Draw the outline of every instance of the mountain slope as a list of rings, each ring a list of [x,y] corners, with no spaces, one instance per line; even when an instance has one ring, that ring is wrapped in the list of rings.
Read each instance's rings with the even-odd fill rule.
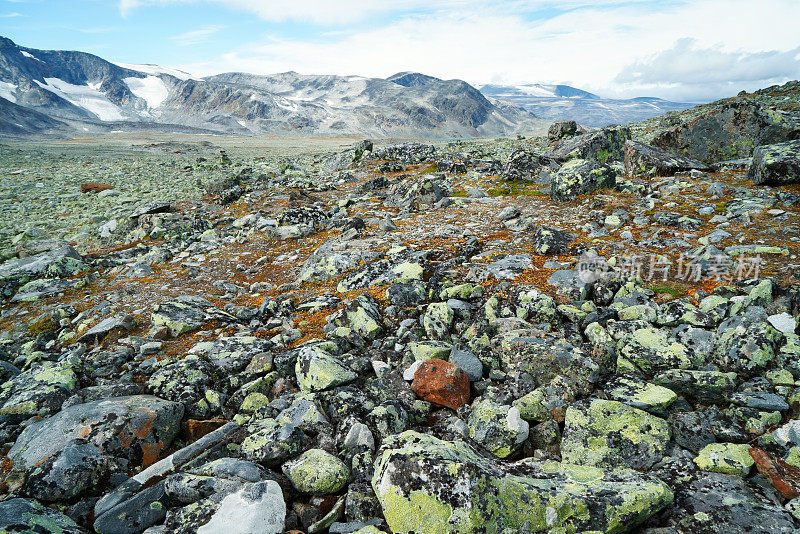
[[[460,80],[443,80],[415,73],[402,73],[390,80],[355,76],[301,75],[293,72],[264,76],[230,72],[197,80],[183,72],[150,65],[116,64],[83,52],[37,50],[18,46],[10,40],[0,37],[0,96],[21,107],[42,113],[82,130],[107,130],[112,123],[116,129],[141,128],[147,125],[186,127],[232,134],[289,133],[305,135],[328,134],[357,134],[382,137],[460,137],[501,136],[542,131],[550,122],[538,119],[521,107],[495,104],[475,88]]]
[[[529,84],[517,86],[487,85],[480,87],[481,92],[487,96],[512,102],[523,107],[538,117],[554,120],[574,120],[589,127],[600,127],[612,124],[625,124],[661,115],[669,111],[688,109],[694,104],[672,102],[652,97],[643,97],[622,100],[606,99],[585,91],[564,85]]]

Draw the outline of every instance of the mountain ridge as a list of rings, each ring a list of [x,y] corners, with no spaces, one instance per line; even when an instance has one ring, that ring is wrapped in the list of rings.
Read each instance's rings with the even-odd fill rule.
[[[46,115],[78,131],[106,131],[110,128],[175,127],[238,135],[280,134],[319,135],[354,134],[381,137],[492,137],[541,132],[550,124],[518,106],[496,105],[477,89],[461,80],[447,80],[411,73],[416,82],[354,76],[302,75],[292,71],[268,76],[233,72],[198,78],[182,72],[149,64],[137,65],[114,63],[86,52],[41,50],[19,46],[9,39],[0,37],[0,97],[15,105]],[[5,133],[19,133],[19,128],[7,127]],[[36,128],[27,133],[41,133]]]

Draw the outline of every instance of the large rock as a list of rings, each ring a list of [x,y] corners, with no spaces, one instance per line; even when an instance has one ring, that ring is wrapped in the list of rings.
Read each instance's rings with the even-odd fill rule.
[[[0,392],[0,419],[12,422],[19,422],[35,416],[47,417],[59,411],[63,402],[76,390],[78,385],[77,366],[68,361],[57,362],[45,362],[13,377],[2,385]]]
[[[611,168],[588,159],[572,159],[563,165],[553,176],[550,193],[552,199],[560,201],[571,201],[581,195],[590,193],[600,188],[613,188],[616,184],[616,172]]]
[[[337,358],[318,347],[309,346],[303,349],[298,356],[295,369],[298,383],[303,391],[321,391],[351,382],[359,376],[346,366]]]
[[[13,481],[19,475],[27,476],[26,486],[46,495],[76,494],[90,488],[98,474],[82,468],[69,469],[78,462],[85,465],[105,461],[98,456],[108,455],[125,468],[154,463],[170,445],[180,429],[180,422],[184,412],[182,404],[167,401],[151,396],[143,395],[108,399],[70,406],[52,417],[34,422],[27,426],[8,453],[12,463],[12,471],[9,478]],[[77,478],[60,478],[60,475],[73,473]],[[85,443],[92,447],[80,447]]]
[[[780,185],[800,182],[800,140],[781,143],[758,147],[754,150],[752,163],[748,169],[748,176],[755,184]]]
[[[197,529],[197,534],[214,534],[222,532],[229,534],[249,534],[255,532],[263,534],[279,534],[283,532],[286,513],[286,506],[280,486],[274,481],[266,481],[257,483],[244,485],[239,491],[229,494],[222,500],[219,508],[207,523]]]
[[[654,147],[638,141],[628,140],[625,144],[625,171],[628,176],[671,176],[678,172],[696,169],[703,171],[711,171],[711,166],[707,164],[660,148]]]
[[[655,137],[652,141],[653,146],[680,153],[692,158],[708,162],[714,162],[752,156],[755,147],[795,139],[800,136],[800,128],[787,122],[755,102],[744,100],[735,100],[711,110],[688,122],[677,126]]]
[[[608,127],[600,130],[579,135],[562,141],[552,153],[553,159],[564,162],[573,159],[586,159],[593,160],[602,164],[610,163],[614,161],[622,161],[624,157],[625,141],[631,138],[630,128],[622,127]]]
[[[638,469],[647,469],[663,458],[670,438],[670,430],[666,421],[641,410],[616,401],[596,399],[589,402],[576,403],[567,409],[563,437],[561,445],[562,459],[566,462],[583,465],[615,467],[622,466]]]
[[[387,438],[378,453],[372,484],[390,529],[395,533],[438,534],[512,531],[516,532],[587,531],[624,532],[651,516],[672,501],[672,492],[661,480],[624,469],[610,470],[531,460],[507,464],[485,458],[469,445],[461,441],[449,442],[408,430],[400,435]]]
[[[505,458],[517,451],[528,437],[529,433],[529,424],[522,419],[518,408],[498,404],[490,400],[484,400],[474,406],[467,422],[470,438],[496,456],[500,458]]]
[[[4,533],[35,534],[84,534],[88,532],[76,524],[72,519],[57,511],[43,506],[35,501],[18,498],[14,498],[0,502],[0,532]]]
[[[87,269],[87,265],[82,261],[82,257],[70,246],[64,246],[55,250],[47,251],[37,255],[9,261],[0,265],[0,296],[9,297],[17,287],[37,278],[63,278],[72,276]]]
[[[766,320],[766,314],[759,308],[750,307],[744,315],[738,315],[728,318],[719,325],[712,356],[713,362],[719,366],[722,371],[732,371],[743,377],[749,378],[762,374],[775,358],[776,345],[781,335]]]
[[[470,381],[464,370],[452,363],[439,359],[432,359],[422,363],[416,371],[410,388],[422,399],[429,402],[456,410],[461,406],[469,402],[470,396]]]
[[[434,174],[416,179],[408,179],[401,181],[388,189],[385,204],[396,207],[404,211],[419,211],[432,208],[438,202],[450,194],[442,175]]]

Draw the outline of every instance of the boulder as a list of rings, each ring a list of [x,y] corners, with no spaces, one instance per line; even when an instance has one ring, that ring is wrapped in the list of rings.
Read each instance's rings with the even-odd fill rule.
[[[180,422],[184,412],[182,405],[146,395],[108,399],[70,406],[51,417],[34,422],[27,426],[8,453],[12,463],[11,480],[18,475],[27,476],[26,487],[34,489],[42,495],[50,495],[54,499],[67,494],[75,494],[93,488],[93,483],[108,472],[110,464],[101,456],[105,455],[121,466],[130,467],[153,464],[170,445],[180,429]]]
[[[559,140],[567,137],[571,137],[577,134],[579,130],[578,125],[576,121],[556,121],[548,128],[548,139],[553,140]]]
[[[426,534],[497,532],[507,529],[517,532],[580,531],[623,532],[650,517],[672,501],[673,495],[667,485],[655,478],[625,469],[609,470],[528,459],[514,464],[508,464],[486,458],[464,441],[449,442],[412,431],[387,438],[378,452],[372,486],[378,498],[388,525],[392,532]]]
[[[506,458],[518,450],[529,436],[529,424],[521,418],[519,410],[514,407],[498,404],[490,400],[484,400],[473,406],[467,422],[470,438],[487,450],[499,458]]]
[[[615,161],[624,161],[625,142],[631,138],[630,128],[624,127],[607,127],[596,131],[582,134],[562,141],[551,154],[552,159],[563,162],[573,159],[583,159],[592,160],[601,164],[609,164]]]
[[[420,178],[403,180],[390,187],[387,192],[386,205],[395,207],[404,211],[421,211],[432,208],[436,203],[449,196],[450,192],[443,179],[444,175],[432,174]]]
[[[35,534],[86,534],[88,531],[79,526],[72,519],[56,510],[45,507],[35,501],[19,498],[11,498],[0,503],[0,532],[6,533]]]
[[[317,347],[307,347],[298,354],[295,370],[299,386],[305,391],[322,391],[354,381],[359,376],[348,368],[336,357]]]
[[[737,99],[716,107],[690,121],[676,126],[654,137],[651,144],[658,147],[709,163],[752,156],[755,147],[787,141],[800,137],[800,129],[797,125],[784,120],[780,116],[751,100]]]
[[[665,456],[667,443],[670,439],[670,428],[666,421],[644,411],[616,401],[596,399],[595,400],[573,404],[567,409],[561,449],[563,461],[581,465],[615,467],[623,466],[638,469],[648,469]]]
[[[338,458],[327,452],[319,449],[310,449],[296,459],[284,465],[283,470],[294,486],[300,492],[319,496],[337,493],[346,485],[350,477],[350,472],[346,465]]]
[[[600,188],[613,188],[616,184],[616,172],[611,168],[587,159],[571,159],[562,166],[553,176],[550,193],[552,199],[560,201],[572,201],[581,195],[590,193]]]
[[[78,366],[68,361],[60,362],[45,362],[18,374],[0,386],[0,419],[10,422],[20,422],[35,416],[47,417],[59,411],[63,402],[76,391],[78,384]]]
[[[76,250],[70,246],[64,246],[55,250],[46,251],[39,254],[5,262],[0,265],[0,296],[10,297],[17,287],[37,278],[65,278],[73,276],[88,268]]]
[[[773,185],[783,185],[791,183],[800,183],[800,140],[786,142],[757,147],[753,152],[752,162],[748,169],[748,177],[754,184]]]
[[[432,359],[422,363],[415,373],[411,388],[420,398],[431,403],[456,410],[461,406],[468,403],[470,399],[470,381],[464,370],[452,363],[438,359]]]
[[[625,144],[625,171],[628,176],[672,176],[678,172],[694,170],[708,171],[712,170],[710,165],[660,148],[651,146],[638,141],[628,140]]]

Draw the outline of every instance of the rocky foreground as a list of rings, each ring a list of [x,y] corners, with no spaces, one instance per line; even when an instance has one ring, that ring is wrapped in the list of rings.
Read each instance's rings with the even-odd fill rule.
[[[197,142],[158,144],[135,148],[4,146],[0,164],[3,184],[0,343],[0,441],[3,445],[0,531],[50,533],[246,533],[649,532],[794,532],[800,525],[800,281],[800,136],[796,83],[636,125],[583,132],[575,123],[556,123],[547,138],[450,143],[390,145],[365,141],[333,154],[273,155]]]

